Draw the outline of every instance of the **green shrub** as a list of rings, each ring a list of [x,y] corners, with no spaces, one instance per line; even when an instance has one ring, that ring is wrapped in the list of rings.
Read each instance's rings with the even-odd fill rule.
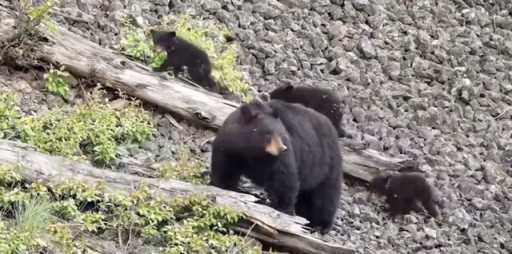
[[[258,254],[263,252],[257,247],[248,247],[244,242],[244,238],[233,233],[228,226],[242,219],[244,215],[223,206],[214,206],[210,198],[200,194],[174,195],[170,197],[154,197],[147,186],[141,185],[129,193],[119,191],[106,193],[105,183],[99,180],[95,186],[87,185],[83,181],[72,178],[65,178],[53,181],[48,184],[51,192],[39,181],[24,186],[15,184],[19,178],[19,166],[0,164],[0,176],[0,198],[1,196],[0,209],[6,211],[15,211],[13,220],[0,218],[0,253],[53,253],[49,249],[59,249],[66,253],[92,253],[89,247],[74,236],[77,230],[93,235],[105,231],[116,232],[108,240],[118,243],[122,246],[127,245],[127,237],[138,238],[144,245],[152,245],[161,249],[161,253],[203,253],[207,254],[222,253]],[[85,210],[83,203],[95,203],[95,210]],[[55,216],[61,218],[56,221]]]
[[[12,223],[6,221],[0,217],[0,253],[10,254],[27,253],[38,253],[43,250],[46,244],[38,238],[28,232],[21,231],[17,228],[13,227]]]
[[[212,76],[214,80],[222,86],[226,87],[229,91],[239,97],[244,101],[250,101],[250,85],[243,78],[242,74],[237,67],[237,60],[239,52],[239,47],[235,44],[226,44],[225,37],[229,32],[227,28],[219,22],[211,20],[205,20],[198,17],[191,18],[190,13],[186,13],[177,18],[175,25],[167,29],[176,31],[177,35],[198,46],[207,52],[212,63]],[[144,62],[152,67],[159,66],[161,62],[165,59],[165,52],[158,51],[153,45],[149,32],[149,28],[142,30],[134,27],[126,22],[127,32],[120,44],[121,52],[134,58]],[[168,21],[164,20],[162,26],[167,26]]]
[[[23,142],[31,144],[48,153],[69,157],[91,155],[93,160],[104,163],[108,163],[115,158],[117,145],[123,143],[132,143],[141,142],[150,138],[155,131],[150,120],[150,115],[134,103],[121,110],[115,110],[106,102],[100,99],[102,94],[91,96],[89,103],[77,106],[69,110],[61,109],[53,110],[43,115],[29,116],[24,115],[17,111],[12,94],[4,95],[0,93],[0,135],[19,138]]]
[[[120,46],[120,51],[124,54],[134,58],[135,59],[142,61],[147,64],[151,67],[157,67],[165,60],[166,56],[165,52],[161,52],[154,49],[149,33],[148,29],[144,30],[138,29],[132,25],[127,18],[123,23],[127,30],[125,36],[121,39]]]
[[[49,91],[58,95],[65,99],[68,99],[69,92],[69,88],[65,81],[64,82],[64,78],[70,75],[67,71],[64,71],[65,67],[66,66],[61,66],[61,68],[57,69],[52,66],[51,67],[47,74],[45,72],[44,77],[46,84],[46,86]]]
[[[206,163],[202,157],[195,158],[191,158],[189,154],[186,150],[187,148],[182,144],[178,146],[176,162],[165,162],[161,163],[157,169],[157,176],[164,178],[170,178],[178,180],[190,182],[196,184],[205,184],[208,182],[202,176],[202,171],[205,167]]]

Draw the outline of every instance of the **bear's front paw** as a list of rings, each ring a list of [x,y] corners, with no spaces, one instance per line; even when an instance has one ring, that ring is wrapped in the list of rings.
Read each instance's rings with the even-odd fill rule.
[[[279,211],[287,214],[291,216],[296,216],[295,209],[293,208],[281,208],[283,209],[278,209]]]
[[[153,67],[152,70],[154,72],[161,72],[165,71],[166,68],[165,68],[161,66],[157,67]]]
[[[319,233],[320,235],[324,235],[328,233],[332,230],[333,226],[325,227],[317,226],[313,226],[312,222],[305,225],[310,228],[310,233],[314,234],[315,233]]]
[[[159,77],[165,80],[170,80],[171,78],[169,74],[165,72],[160,72],[158,75]]]

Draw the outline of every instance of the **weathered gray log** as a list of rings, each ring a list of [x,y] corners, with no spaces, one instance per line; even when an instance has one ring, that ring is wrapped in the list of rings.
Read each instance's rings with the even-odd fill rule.
[[[177,193],[181,194],[198,193],[214,197],[215,205],[224,205],[247,215],[248,221],[233,228],[239,232],[247,233],[252,237],[271,244],[295,250],[303,254],[315,253],[334,254],[355,253],[355,250],[323,241],[310,235],[302,225],[308,223],[306,219],[281,213],[265,205],[254,203],[258,199],[251,195],[224,190],[211,186],[197,185],[180,181],[155,178],[147,178],[95,168],[88,163],[77,162],[62,157],[49,155],[38,151],[34,147],[18,142],[0,139],[0,163],[17,163],[22,167],[21,175],[23,179],[29,182],[40,180],[47,186],[53,181],[67,177],[82,180],[92,188],[97,181],[103,180],[106,184],[106,193],[113,193],[117,190],[128,192],[134,191],[132,187],[144,184],[148,186],[152,195],[168,198],[172,198]],[[255,224],[259,225],[248,232],[250,226],[242,226]]]
[[[218,128],[226,117],[239,105],[223,99],[205,90],[193,87],[175,79],[165,80],[158,74],[150,71],[148,67],[130,60],[111,50],[102,47],[74,33],[68,31],[60,26],[56,25],[54,30],[50,31],[45,25],[41,24],[38,28],[48,41],[37,43],[34,51],[39,59],[58,65],[64,65],[69,72],[80,77],[96,79],[115,89],[119,89],[128,94],[152,103],[188,119],[208,127]],[[1,33],[0,40],[4,40],[15,32],[14,23],[15,13],[9,9],[0,6],[0,29]],[[5,1],[0,1],[3,6],[8,6]]]
[[[127,253],[124,251],[119,249],[114,242],[110,241],[104,240],[98,237],[86,234],[84,234],[80,231],[76,232],[73,232],[77,238],[86,243],[87,243],[88,247],[99,253],[106,254],[122,254]]]

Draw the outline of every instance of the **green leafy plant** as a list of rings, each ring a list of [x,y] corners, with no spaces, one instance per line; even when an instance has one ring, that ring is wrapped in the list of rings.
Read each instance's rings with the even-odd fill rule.
[[[19,113],[15,107],[14,96],[10,95],[5,96],[0,94],[0,133],[14,138],[18,138],[23,142],[31,144],[46,152],[67,157],[82,157],[90,155],[93,160],[102,163],[108,163],[115,158],[117,146],[123,143],[139,143],[149,139],[156,131],[152,123],[149,114],[142,109],[135,102],[121,110],[114,109],[102,99],[101,92],[96,95],[91,95],[87,104],[79,105],[69,110],[56,109],[42,115],[28,116]]]
[[[157,169],[157,176],[164,178],[170,178],[189,182],[197,184],[207,184],[206,180],[202,176],[202,171],[205,167],[205,160],[201,157],[191,157],[187,151],[186,152],[187,148],[181,143],[178,147],[176,156],[177,160],[176,162],[165,162],[159,165]]]
[[[228,227],[246,216],[223,206],[214,206],[210,198],[200,194],[174,195],[170,197],[155,196],[148,186],[142,184],[129,193],[120,191],[106,193],[105,182],[99,181],[92,185],[76,178],[62,178],[43,184],[42,180],[21,186],[18,165],[0,164],[0,209],[15,211],[14,219],[0,218],[0,253],[53,253],[58,250],[62,253],[94,253],[88,245],[75,237],[77,231],[101,237],[105,231],[115,232],[108,240],[117,242],[121,248],[136,237],[144,244],[160,248],[160,253],[203,253],[207,254],[222,253],[262,254],[261,248],[247,245],[242,237],[235,234]],[[94,210],[84,208],[83,203],[95,203]]]
[[[21,231],[17,228],[13,227],[12,223],[9,222],[0,217],[0,253],[10,254],[21,253],[38,253],[43,250],[46,244],[38,239],[29,234],[31,233]]]
[[[53,207],[51,203],[46,199],[42,197],[34,197],[29,200],[28,204],[23,202],[16,204],[14,210],[15,214],[16,226],[20,231],[29,233],[31,236],[35,237],[42,234],[46,229],[50,222],[52,218]]]
[[[0,138],[10,139],[16,135],[15,128],[16,130],[16,120],[19,119],[20,115],[16,107],[15,102],[15,98],[14,93],[10,92],[5,94],[0,92]]]
[[[42,1],[40,5],[35,5],[31,2],[33,1],[25,0],[21,0],[21,7],[26,11],[29,18],[33,21],[37,20],[42,21],[48,20],[49,18],[49,14],[51,9],[54,5],[55,4],[55,0],[46,0]]]
[[[58,223],[48,226],[49,232],[52,236],[52,241],[58,244],[61,250],[61,253],[67,253],[80,254],[85,253],[87,254],[98,253],[91,250],[87,245],[87,244],[80,241],[76,241],[72,235],[71,231],[67,225],[63,223]]]
[[[30,21],[22,28],[27,30],[27,32],[32,33],[34,32],[33,28],[37,27],[39,24],[43,23],[47,26],[48,32],[52,32],[55,28],[54,24],[50,19],[51,10],[56,3],[56,0],[44,0],[39,4],[33,4],[33,1],[27,0],[20,0],[20,6],[22,10],[24,10]]]
[[[239,47],[235,44],[226,44],[224,36],[230,33],[225,26],[218,22],[211,20],[206,20],[199,17],[193,17],[188,13],[183,13],[176,21],[172,29],[176,31],[177,35],[196,45],[206,51],[212,62],[212,77],[222,86],[226,87],[229,91],[238,96],[244,101],[249,101],[251,98],[249,93],[250,89],[250,85],[244,80],[242,74],[237,68],[237,60],[239,52]],[[153,67],[159,66],[166,57],[166,53],[160,51],[155,48],[149,34],[149,28],[141,29],[136,28],[127,22],[124,23],[127,30],[126,34],[121,41],[120,46],[122,52]],[[164,26],[170,21],[163,19],[162,26]]]
[[[27,0],[23,0],[19,1],[10,1],[13,3],[16,10],[16,19],[18,24],[16,25],[18,29],[15,33],[9,36],[0,42],[1,53],[3,56],[9,56],[20,62],[24,62],[33,57],[29,48],[35,44],[32,42],[38,39],[32,40],[40,35],[38,28],[41,24],[45,24],[46,32],[51,33],[56,29],[55,24],[50,19],[51,10],[57,1],[53,0],[43,0],[38,3],[33,3],[33,1]],[[5,57],[5,59],[10,57]]]
[[[250,85],[244,80],[241,72],[237,69],[238,45],[233,43],[226,45],[222,45],[225,40],[225,36],[229,34],[228,28],[219,22],[211,20],[206,20],[197,16],[192,17],[189,13],[185,13],[178,18],[175,28],[177,35],[197,45],[206,51],[210,58],[213,66],[212,71],[212,75],[215,80],[234,94],[238,96],[244,101],[248,101],[251,99],[249,93]],[[218,39],[211,39],[216,37]]]
[[[165,60],[166,54],[163,52],[158,51],[154,49],[152,42],[150,39],[149,31],[147,28],[146,30],[138,29],[131,24],[128,19],[125,19],[123,24],[127,29],[125,36],[121,39],[120,46],[121,52],[135,59],[143,61],[144,63],[148,63],[150,67],[157,67]]]
[[[64,70],[66,66],[61,66],[61,68],[60,69],[54,68],[52,65],[48,72],[44,74],[44,78],[46,83],[46,86],[49,91],[58,95],[65,99],[68,99],[69,92],[69,88],[64,79],[66,77],[70,75],[67,71]]]

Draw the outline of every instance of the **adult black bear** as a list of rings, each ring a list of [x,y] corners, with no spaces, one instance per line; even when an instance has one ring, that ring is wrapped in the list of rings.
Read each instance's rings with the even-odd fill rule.
[[[419,212],[422,210],[418,207],[416,201],[420,201],[427,212],[433,217],[438,217],[439,214],[436,208],[433,191],[431,187],[423,175],[416,173],[400,173],[398,174],[389,174],[377,176],[372,179],[369,185],[369,191],[386,197],[386,201],[390,207],[390,216],[394,218],[398,215],[408,214],[412,211]]]
[[[205,88],[212,90],[217,86],[211,76],[211,63],[206,52],[197,46],[176,35],[176,31],[168,31],[150,30],[153,42],[159,48],[166,51],[167,55],[165,61],[160,66],[153,69],[153,71],[160,72],[165,71],[171,68],[176,73],[184,72],[186,68],[192,81]]]
[[[292,85],[284,85],[273,90],[270,94],[270,98],[284,101],[290,103],[299,103],[305,106],[313,109],[325,115],[332,123],[336,129],[339,137],[347,137],[346,133],[341,126],[341,122],[343,115],[341,103],[341,100],[330,91],[326,89],[310,87],[295,87]]]
[[[336,130],[325,116],[313,110],[298,104],[292,104],[281,101],[275,100],[268,102],[253,102],[241,105],[238,109],[229,115],[219,130],[215,139],[212,144],[212,155],[210,177],[210,184],[227,190],[237,190],[240,177],[244,175],[258,185],[263,186],[271,202],[271,206],[275,209],[292,215],[296,214],[310,220],[309,226],[315,231],[325,234],[330,231],[333,225],[341,193],[341,187],[343,179],[342,157],[338,143]]]

